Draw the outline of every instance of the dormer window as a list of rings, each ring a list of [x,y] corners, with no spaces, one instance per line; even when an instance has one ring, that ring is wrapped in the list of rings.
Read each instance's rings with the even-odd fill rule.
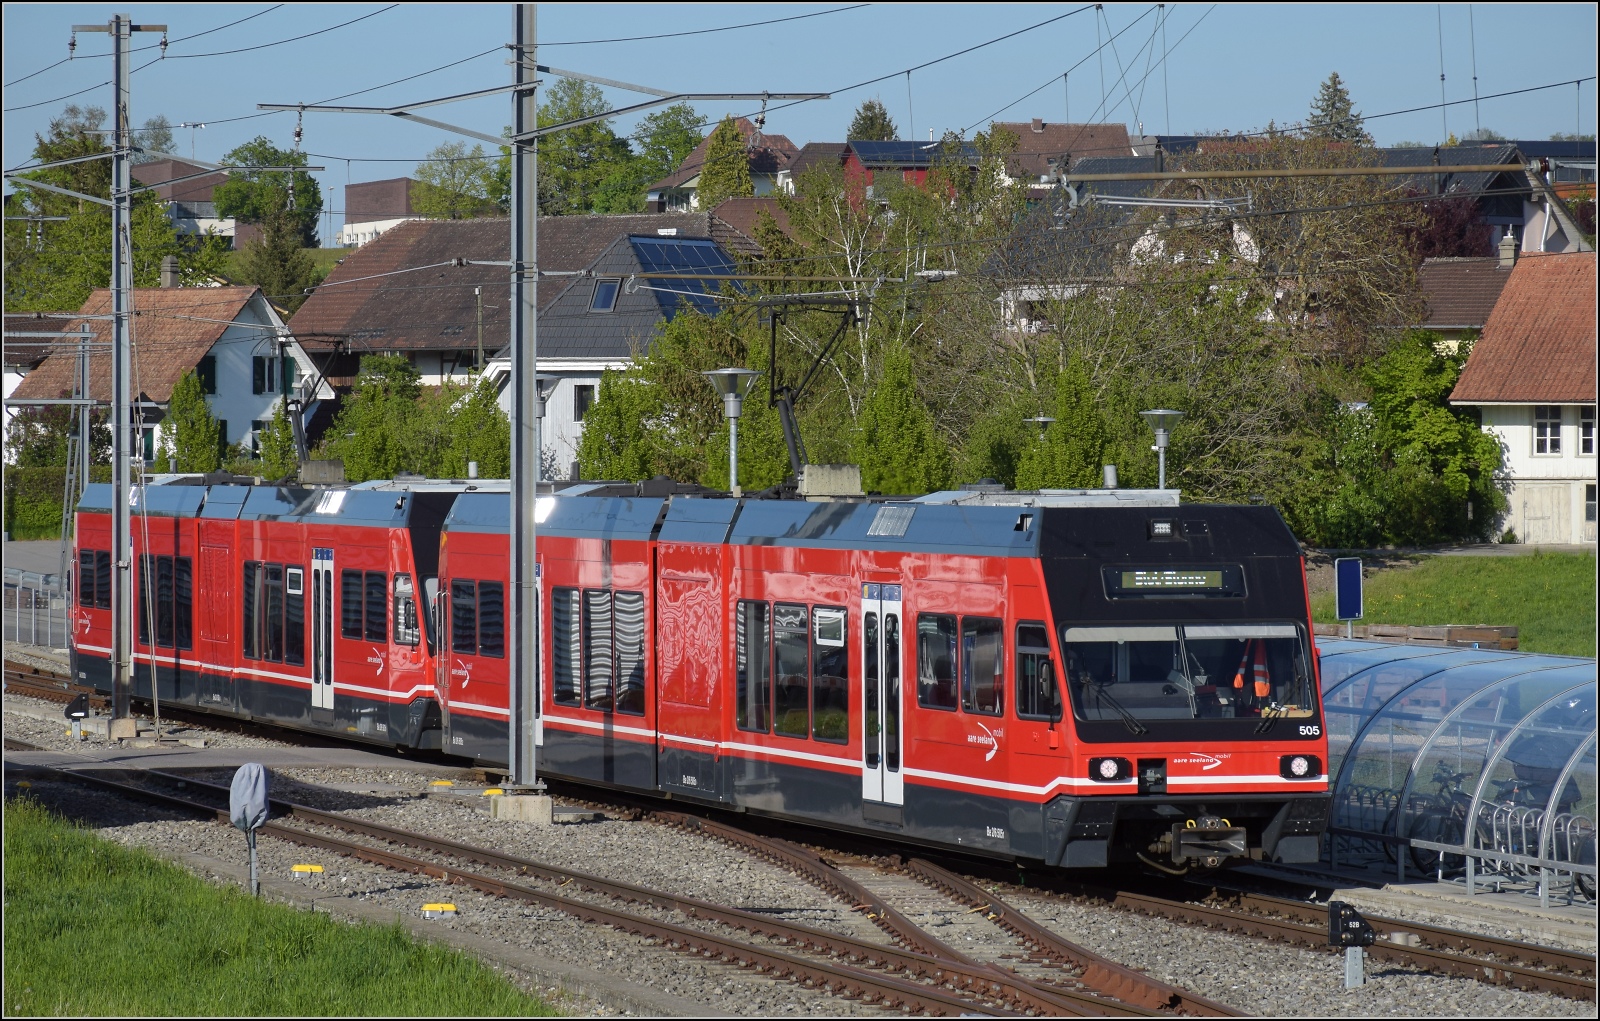
[[[620,289],[620,278],[601,278],[596,280],[590,306],[590,311],[599,312],[611,312],[615,310],[617,299]]]

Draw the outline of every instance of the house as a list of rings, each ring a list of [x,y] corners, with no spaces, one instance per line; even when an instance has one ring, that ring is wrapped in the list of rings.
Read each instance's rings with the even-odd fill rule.
[[[284,396],[300,403],[302,426],[334,393],[258,287],[250,286],[187,288],[173,286],[134,290],[132,383],[135,400],[143,402],[140,453],[146,461],[153,460],[163,440],[171,440],[164,417],[175,383],[192,369],[199,375],[212,416],[219,420],[224,442],[254,446]],[[91,328],[96,349],[89,356],[90,397],[109,403],[112,397],[110,290],[95,290],[76,314],[85,318],[55,320],[70,330]],[[16,388],[16,399],[46,400],[72,396],[77,368],[75,345],[61,342]]]
[[[962,165],[975,168],[981,158],[976,146],[963,142],[954,154],[946,153],[942,141],[848,141],[843,163],[847,178],[859,180],[864,183],[867,197],[872,199],[879,176],[889,175],[889,179],[897,178],[907,184],[921,186],[926,183],[929,172],[937,165]]]
[[[227,174],[174,158],[165,158],[134,165],[130,171],[137,184],[153,187],[156,195],[164,204],[169,217],[179,234],[202,235],[209,231],[232,240],[233,247],[240,248],[250,239],[259,235],[259,229],[251,225],[239,224],[233,219],[218,216],[213,198],[214,189],[227,180]]]
[[[465,381],[509,340],[510,221],[504,217],[456,220],[414,219],[400,223],[346,256],[294,315],[294,335],[317,360],[335,387],[352,386],[363,354],[396,353],[407,355],[427,385]],[[538,221],[539,307],[547,307],[567,282],[563,275],[586,269],[613,241],[630,233],[710,236],[712,219],[704,213],[666,214],[547,216]]]
[[[1484,430],[1498,437],[1503,451],[1503,469],[1510,486],[1505,524],[1524,543],[1596,542],[1596,464],[1595,441],[1596,387],[1596,253],[1586,253],[1526,254],[1518,258],[1451,395],[1451,404],[1479,409]]]
[[[1074,159],[1092,156],[1113,157],[1133,155],[1126,126],[1122,124],[1067,123],[1049,122],[1036,118],[1028,122],[996,122],[993,127],[1007,131],[1019,138],[1017,147],[1007,162],[1007,171],[1011,179],[1037,185],[1053,184],[1058,169],[1066,170]]]
[[[634,357],[648,348],[660,326],[687,306],[711,316],[719,309],[713,295],[721,288],[717,280],[659,279],[647,274],[717,275],[738,273],[734,257],[711,236],[663,235],[655,231],[618,237],[579,274],[570,279],[539,312],[538,371],[549,389],[543,426],[543,456],[560,476],[575,459],[585,416],[595,399],[602,373],[626,369]],[[503,384],[510,379],[510,348],[498,352],[486,373],[501,383],[500,405],[509,415],[513,389]]]
[[[77,326],[62,318],[49,318],[46,313],[5,313],[4,320],[3,394],[7,401],[14,396],[24,379],[35,370],[58,348],[75,351],[80,341],[76,338],[63,338],[56,336]],[[12,420],[19,409],[6,404],[0,438],[9,437]],[[8,444],[4,452],[5,464],[13,463],[13,453]]]
[[[755,124],[746,118],[739,118],[734,122],[741,136],[747,142],[749,166],[754,194],[758,196],[770,194],[777,188],[780,174],[800,151],[786,136],[761,133]],[[708,134],[684,159],[674,173],[647,187],[647,209],[657,213],[699,211],[698,189],[700,174],[704,166],[711,136]]]
[[[344,188],[344,223],[339,236],[339,244],[346,247],[358,247],[373,240],[386,231],[401,223],[418,217],[414,214],[411,197],[412,186],[417,183],[408,176],[393,179],[349,184]]]
[[[800,150],[778,174],[778,190],[790,195],[795,194],[795,184],[804,174],[815,167],[836,168],[843,165],[849,148],[846,142],[809,142]]]
[[[1508,234],[1499,242],[1500,254],[1492,258],[1448,257],[1425,259],[1418,271],[1418,280],[1426,308],[1426,316],[1417,326],[1440,334],[1452,351],[1462,339],[1482,331],[1499,299],[1516,261],[1516,240]]]

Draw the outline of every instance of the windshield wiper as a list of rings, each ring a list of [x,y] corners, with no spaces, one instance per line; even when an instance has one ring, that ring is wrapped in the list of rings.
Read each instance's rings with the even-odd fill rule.
[[[1275,703],[1263,708],[1261,718],[1254,730],[1255,735],[1263,735],[1271,731],[1279,719],[1288,714],[1288,708]]]
[[[1106,690],[1104,685],[1095,684],[1094,689],[1096,698],[1108,705],[1118,714],[1129,731],[1136,736],[1147,732],[1147,728],[1112,696]]]

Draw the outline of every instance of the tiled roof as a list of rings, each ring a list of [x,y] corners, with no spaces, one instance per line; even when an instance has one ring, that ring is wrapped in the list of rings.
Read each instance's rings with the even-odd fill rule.
[[[347,256],[293,317],[295,337],[313,349],[344,341],[353,353],[394,350],[471,350],[477,345],[477,287],[482,289],[484,349],[491,352],[507,345],[509,333],[509,270],[502,266],[439,266],[457,259],[505,262],[510,256],[510,228],[508,218],[457,220],[415,220],[402,223]],[[661,229],[677,229],[681,234],[704,237],[710,233],[709,217],[705,213],[667,214],[549,216],[538,219],[538,265],[544,271],[568,272],[585,269],[612,243],[631,233],[655,235]],[[562,278],[546,279],[539,284],[539,306],[546,309],[563,290]],[[326,285],[372,277],[338,287]]]
[[[797,178],[811,168],[818,165],[829,168],[836,168],[841,165],[849,145],[844,142],[811,142],[802,147],[797,155],[791,159],[787,167],[793,178]]]
[[[4,326],[8,334],[4,339],[4,364],[8,367],[35,368],[58,347],[75,350],[78,342],[75,338],[59,340],[54,337],[32,337],[10,336],[9,332],[61,334],[78,328],[75,321],[45,317],[46,313],[7,313],[4,317]]]
[[[1526,254],[1518,259],[1451,396],[1451,401],[1467,403],[1593,403],[1596,399],[1596,256],[1595,252],[1559,254]]]
[[[1510,275],[1510,271],[1500,268],[1498,257],[1479,258],[1431,258],[1424,261],[1418,273],[1420,287],[1429,312],[1423,324],[1431,328],[1467,327],[1480,329],[1487,321]]]
[[[762,133],[759,146],[750,154],[750,170],[752,174],[776,175],[778,171],[787,167],[800,151],[787,136]],[[704,165],[711,135],[707,134],[701,141],[682,161],[676,171],[659,181],[648,186],[648,192],[682,187],[697,176]],[[755,125],[746,118],[737,118],[734,123],[742,138],[749,139],[756,130]]]
[[[600,280],[584,277],[571,281],[539,316],[539,358],[627,359],[648,348],[660,323],[676,314],[680,301],[686,300],[704,312],[716,312],[714,301],[673,292],[715,293],[722,286],[715,280],[641,279],[633,294],[619,288],[612,311],[591,311],[591,305]],[[663,237],[652,234],[619,238],[592,264],[593,278],[610,277],[625,281],[629,276],[642,273],[736,273],[728,254],[707,237]]]
[[[134,291],[134,394],[162,404],[169,400],[174,384],[204,356],[260,290],[252,285],[211,288],[142,288]],[[62,346],[19,383],[16,398],[52,399],[71,394],[77,359],[71,347]],[[110,401],[113,376],[110,351],[105,347],[90,355],[90,397]],[[111,325],[108,319],[61,320],[73,331],[86,324],[95,334],[90,342],[108,346],[111,342]],[[78,311],[81,315],[104,315],[112,309],[109,289],[95,290]]]
[[[731,250],[744,254],[759,255],[763,251],[755,239],[757,225],[763,212],[771,216],[781,230],[788,231],[787,215],[776,198],[769,196],[756,197],[727,198],[712,211],[712,237]],[[719,226],[728,228],[725,232],[719,230]]]
[[[1078,124],[1050,122],[1036,120],[1031,122],[1000,122],[994,125],[1015,134],[1020,142],[1009,162],[1012,176],[1037,179],[1050,171],[1049,159],[1069,155],[1074,158],[1090,156],[1111,157],[1131,155],[1130,141],[1125,124]]]

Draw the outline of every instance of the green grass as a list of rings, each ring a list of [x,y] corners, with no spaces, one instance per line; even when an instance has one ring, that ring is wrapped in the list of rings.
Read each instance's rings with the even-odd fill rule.
[[[1596,654],[1595,554],[1583,553],[1535,553],[1524,555],[1498,556],[1432,556],[1414,566],[1388,569],[1365,579],[1365,624],[1518,626],[1520,650],[1592,657]],[[1312,619],[1327,623],[1335,618],[1334,594],[1331,590],[1312,598]]]
[[[321,915],[255,900],[238,890],[215,887],[141,849],[126,848],[68,823],[25,798],[7,802],[4,812],[4,1015],[215,1016],[467,1015],[502,1016],[552,1015],[553,1011],[465,954],[414,938],[402,927],[351,926]]]

